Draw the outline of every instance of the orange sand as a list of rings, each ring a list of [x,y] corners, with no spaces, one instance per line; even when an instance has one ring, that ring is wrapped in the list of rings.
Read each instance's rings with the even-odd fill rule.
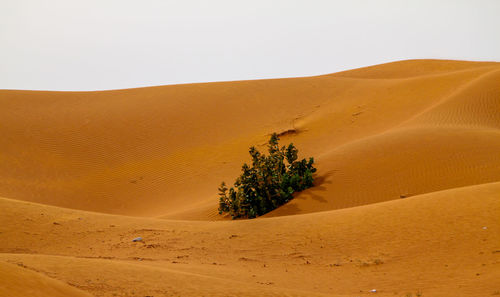
[[[0,248],[0,296],[192,296],[418,296],[500,296],[500,71],[500,63],[427,60],[408,60],[315,77],[182,85],[98,92],[51,92],[0,90],[0,192]],[[282,142],[294,142],[302,156],[315,156],[318,169],[315,187],[296,195],[295,199],[260,219],[229,221],[217,215],[217,187],[221,181],[232,182],[248,157],[247,148],[255,143],[262,148],[271,132],[297,131],[282,136]],[[140,235],[145,242],[130,241]]]

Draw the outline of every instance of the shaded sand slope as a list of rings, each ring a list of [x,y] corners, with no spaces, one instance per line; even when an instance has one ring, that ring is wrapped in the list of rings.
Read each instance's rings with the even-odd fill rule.
[[[346,209],[301,215],[242,221],[213,222],[177,221],[107,215],[60,208],[0,198],[0,207],[3,211],[0,221],[0,261],[18,265],[70,284],[98,296],[322,296],[368,296],[371,289],[377,289],[377,296],[405,296],[419,292],[424,296],[489,296],[500,290],[498,280],[500,276],[500,201],[498,197],[500,182],[492,183],[448,190],[392,201]],[[145,241],[135,243],[130,240],[141,235]]]
[[[497,181],[500,179],[500,132],[495,130],[453,129],[401,129],[358,141],[336,149],[329,154],[319,159],[325,178],[320,180],[319,185],[304,192],[286,205],[266,215],[271,216],[319,211],[349,207],[408,197],[424,193],[474,184]]]
[[[293,141],[304,155],[316,156],[318,164],[318,187],[297,197],[292,203],[270,215],[296,214],[362,205],[450,188],[500,180],[498,153],[499,144],[499,63],[426,60],[410,60],[374,66],[330,75],[302,78],[180,85],[100,92],[58,92],[0,91],[0,161],[0,196],[78,209],[118,214],[199,220],[216,218],[216,189],[221,180],[232,181],[246,157],[249,145],[257,144],[262,148],[270,132],[296,131],[283,137],[283,141]]]
[[[24,297],[28,296],[33,297],[91,297],[91,295],[83,291],[74,288],[64,283],[47,277],[42,274],[34,272],[28,269],[19,267],[5,262],[0,262],[0,296],[5,297]]]
[[[500,129],[500,90],[499,86],[500,78],[500,68],[499,70],[488,72],[480,76],[462,87],[451,96],[445,98],[425,111],[411,119],[407,124],[435,126],[442,126],[484,128]]]

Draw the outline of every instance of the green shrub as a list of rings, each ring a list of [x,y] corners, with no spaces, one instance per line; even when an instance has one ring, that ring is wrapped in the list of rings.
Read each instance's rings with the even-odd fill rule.
[[[251,147],[249,151],[252,161],[252,166],[243,163],[241,175],[235,180],[234,187],[228,188],[224,181],[219,188],[219,214],[228,213],[234,218],[254,218],[275,209],[293,198],[292,193],[304,190],[313,186],[313,173],[317,170],[313,166],[314,160],[313,158],[298,160],[298,151],[292,143],[287,146],[279,147],[278,142],[279,138],[275,132],[271,137],[268,143],[268,149],[269,155],[261,154],[255,147]]]

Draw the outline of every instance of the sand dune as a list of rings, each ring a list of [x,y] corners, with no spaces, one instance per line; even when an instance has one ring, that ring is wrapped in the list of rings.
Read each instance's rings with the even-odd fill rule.
[[[208,219],[213,217],[208,211],[214,212],[216,187],[222,180],[233,181],[250,145],[264,143],[269,133],[296,129],[299,133],[284,139],[295,142],[305,154],[317,156],[320,165],[322,156],[351,143],[355,143],[395,128],[412,120],[418,125],[442,126],[448,120],[450,128],[477,126],[495,128],[498,123],[498,74],[499,64],[443,61],[404,61],[337,74],[306,78],[183,85],[101,92],[50,92],[0,91],[0,103],[5,107],[0,113],[0,130],[5,137],[0,144],[4,166],[0,170],[0,196],[78,209],[139,216],[167,216],[192,219],[189,213],[202,214]],[[361,203],[347,200],[338,205],[353,206]],[[406,78],[384,79],[400,72]],[[377,72],[381,80],[366,79],[376,77]]]
[[[500,63],[432,60],[408,60],[313,77],[182,85],[95,92],[57,92],[0,90],[0,197],[0,252],[1,285],[9,284],[0,296],[23,296],[34,289],[42,296],[160,296],[367,296],[373,288],[381,296],[417,296],[488,296],[500,293],[500,231]],[[217,213],[216,187],[222,180],[232,183],[247,155],[248,146],[263,148],[270,133],[287,131],[281,141],[295,143],[302,156],[314,156],[317,162],[316,186],[297,195],[294,200],[257,220],[224,221]],[[19,284],[24,279],[32,280],[24,287]],[[140,235],[145,242],[130,241]]]

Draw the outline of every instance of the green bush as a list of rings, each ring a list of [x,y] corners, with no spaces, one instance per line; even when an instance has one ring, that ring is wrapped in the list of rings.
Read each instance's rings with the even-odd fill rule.
[[[252,167],[245,163],[242,167],[242,174],[235,180],[234,187],[228,188],[224,181],[219,188],[219,214],[228,213],[234,218],[254,218],[275,209],[293,198],[292,193],[304,190],[313,186],[313,173],[317,170],[313,166],[314,160],[313,158],[298,160],[298,151],[292,143],[287,146],[279,147],[278,142],[279,138],[275,132],[271,137],[268,143],[268,149],[269,155],[262,154],[254,147],[250,147],[249,152],[252,158]]]

